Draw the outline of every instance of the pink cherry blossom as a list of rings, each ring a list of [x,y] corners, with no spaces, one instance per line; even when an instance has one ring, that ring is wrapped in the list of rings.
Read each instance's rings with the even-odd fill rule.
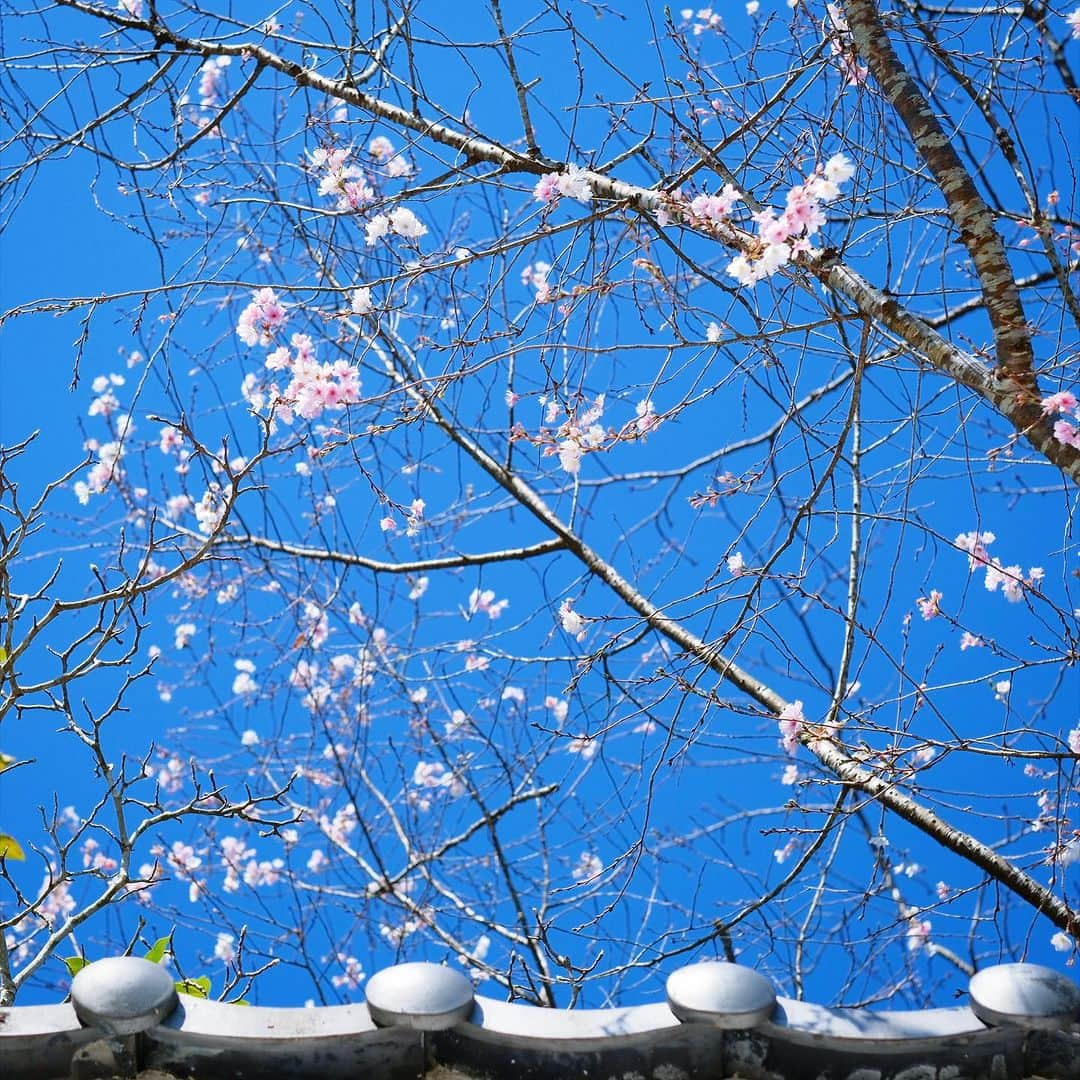
[[[398,207],[389,213],[390,227],[395,234],[411,239],[418,239],[427,233],[427,228],[416,216],[413,211],[405,207]]]
[[[354,289],[351,294],[350,301],[351,310],[353,314],[362,315],[370,314],[373,310],[372,293],[370,287],[362,286]]]
[[[777,720],[783,748],[787,753],[792,754],[796,752],[799,742],[799,736],[805,721],[803,713],[803,704],[801,700],[797,700],[785,706],[778,716]]]
[[[498,618],[509,604],[507,599],[495,600],[495,590],[483,590],[476,588],[470,594],[467,609],[470,615],[483,612],[493,619]]]
[[[179,449],[183,443],[183,438],[180,432],[176,429],[168,425],[164,425],[161,430],[159,436],[159,449],[164,454],[169,454]]]
[[[225,94],[224,81],[224,71],[231,63],[231,58],[227,56],[212,57],[205,61],[200,70],[200,77],[198,91],[201,105],[207,109],[221,103]]]
[[[1058,442],[1080,450],[1080,429],[1068,421],[1059,419],[1054,423],[1053,430],[1054,437]]]
[[[347,956],[343,953],[337,953],[337,960],[341,965],[341,974],[330,977],[330,981],[338,988],[344,987],[351,990],[357,989],[366,977],[359,961],[353,956]]]
[[[1041,404],[1044,415],[1055,413],[1073,412],[1077,409],[1078,399],[1072,391],[1059,391],[1043,398]]]
[[[194,508],[199,531],[206,535],[211,535],[218,529],[227,512],[227,503],[219,485],[211,484]]]
[[[384,162],[391,158],[395,152],[394,144],[386,137],[381,135],[372,138],[368,145],[368,150],[370,154],[380,162]]]
[[[730,214],[736,202],[741,201],[743,197],[741,192],[729,183],[724,186],[720,193],[712,195],[702,194],[695,197],[690,204],[690,211],[693,216],[703,222],[717,223],[725,220]]]
[[[226,964],[235,964],[236,952],[234,945],[234,935],[225,932],[221,932],[217,934],[214,950],[214,957]]]
[[[538,201],[551,202],[557,199],[560,195],[559,182],[559,174],[554,172],[542,175],[534,187],[534,196]]]
[[[638,403],[635,410],[636,414],[634,425],[639,436],[644,437],[659,426],[660,420],[656,413],[651,399],[647,399]]]
[[[856,51],[847,21],[839,5],[835,3],[826,4],[828,18],[824,28],[826,39],[829,43],[831,51],[848,85],[860,85],[864,83],[869,73],[868,68],[858,63]]]
[[[274,336],[284,325],[287,320],[287,312],[272,288],[262,288],[253,292],[253,300],[240,315],[236,331],[241,340],[249,346],[271,344]]]
[[[1065,17],[1066,22],[1070,28],[1072,38],[1080,38],[1080,7],[1078,7]]]
[[[543,174],[534,186],[534,197],[539,201],[551,203],[561,196],[572,198],[584,203],[589,203],[592,198],[592,188],[584,169],[579,166],[571,165],[566,172]]]
[[[544,707],[551,711],[554,721],[560,725],[565,722],[569,711],[569,703],[564,699],[559,698],[553,695],[549,695],[545,698]]]
[[[45,899],[37,909],[37,914],[50,925],[69,914],[76,906],[76,899],[71,896],[68,882],[64,880],[56,881],[56,876],[50,873],[45,876],[40,892],[45,893]]]
[[[927,920],[920,920],[915,916],[908,919],[908,928],[906,932],[907,946],[908,950],[914,952],[923,949],[928,943],[931,931],[931,923]]]
[[[555,293],[548,280],[548,276],[552,268],[550,263],[538,261],[525,267],[521,273],[521,280],[523,285],[532,285],[536,292],[536,303],[548,303],[554,299]]]
[[[190,872],[202,865],[202,858],[196,855],[193,846],[177,841],[172,844],[167,857],[170,864],[177,870],[182,873]]]
[[[559,619],[563,630],[578,641],[583,641],[587,631],[585,617],[572,610],[573,600],[565,599],[559,607]]]
[[[244,659],[238,659],[234,665],[237,673],[233,680],[232,689],[233,694],[240,696],[247,696],[254,695],[258,690],[258,685],[252,677],[256,667],[251,661]]]
[[[368,246],[373,246],[390,232],[390,220],[388,216],[380,213],[371,218],[365,227],[365,232],[366,242]]]
[[[84,868],[100,870],[109,874],[118,867],[118,861],[100,850],[100,845],[96,839],[89,837],[83,843],[80,848]]]
[[[973,531],[958,535],[953,542],[957,548],[968,553],[969,559],[969,571],[974,571],[978,566],[989,564],[990,558],[987,549],[996,539],[995,533],[987,531]]]
[[[311,164],[313,169],[326,171],[319,181],[318,190],[319,195],[336,198],[336,208],[344,212],[359,210],[375,199],[375,194],[362,169],[349,163],[350,149],[337,147],[332,149],[320,148],[311,154]]]
[[[940,614],[940,602],[943,594],[937,590],[932,590],[930,594],[929,598],[921,597],[915,602],[923,619],[928,621]]]
[[[1026,583],[1022,575],[1022,568],[1018,565],[1003,567],[999,561],[995,559],[986,568],[985,588],[991,592],[996,592],[1000,585],[1003,594],[1008,602],[1015,603],[1019,602],[1023,596],[1023,588]]]
[[[580,464],[583,453],[583,449],[579,443],[568,440],[559,444],[558,454],[561,467],[568,473],[576,476],[580,470]]]
[[[178,758],[174,757],[167,760],[166,764],[159,770],[156,779],[160,788],[167,793],[175,793],[181,789],[189,772],[189,767]]]
[[[582,852],[572,872],[572,876],[576,882],[583,883],[599,876],[603,870],[603,863],[595,854],[588,852]]]
[[[583,735],[571,739],[567,746],[567,752],[580,755],[585,760],[591,759],[595,755],[597,748],[596,741],[587,736]]]

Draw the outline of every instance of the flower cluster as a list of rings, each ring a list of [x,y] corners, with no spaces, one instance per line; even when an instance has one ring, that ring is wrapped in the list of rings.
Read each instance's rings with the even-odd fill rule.
[[[271,344],[276,333],[283,328],[287,320],[287,312],[272,288],[261,288],[253,292],[253,299],[240,315],[236,330],[237,335],[248,346],[262,345],[267,346]]]
[[[342,965],[342,973],[331,977],[331,983],[336,988],[357,989],[366,976],[359,961],[354,957],[338,952],[336,956],[338,963]]]
[[[582,852],[572,872],[573,879],[578,883],[586,883],[596,878],[602,873],[604,868],[603,863],[597,855],[588,851]]]
[[[1044,416],[1057,415],[1070,415],[1075,419],[1080,419],[1080,404],[1075,394],[1070,391],[1060,391],[1044,398],[1041,403]],[[1080,431],[1075,424],[1068,420],[1059,418],[1054,423],[1053,431],[1055,439],[1060,443],[1080,449]]]
[[[350,297],[350,309],[353,314],[360,315],[367,315],[372,313],[374,309],[371,287],[361,286],[352,290]]]
[[[521,272],[521,283],[525,286],[532,286],[536,293],[536,302],[541,304],[551,302],[555,296],[555,291],[549,283],[549,274],[552,268],[548,262],[538,261],[526,266]]]
[[[727,265],[727,273],[745,286],[750,286],[776,273],[796,256],[813,250],[811,240],[825,222],[823,204],[836,199],[840,194],[840,187],[854,175],[854,166],[844,154],[836,154],[787,194],[783,213],[767,207],[752,216],[757,228],[758,251],[752,255],[740,253]]]
[[[1018,564],[1003,566],[999,559],[989,556],[988,547],[997,537],[991,532],[970,531],[957,536],[954,542],[957,547],[968,554],[969,572],[973,572],[980,567],[984,567],[986,572],[984,585],[988,592],[996,592],[1000,588],[1006,600],[1012,604],[1022,601],[1025,588],[1036,588],[1043,578],[1045,573],[1041,567],[1030,567],[1026,578],[1023,574],[1022,567]]]
[[[205,61],[200,69],[198,92],[201,106],[205,108],[211,108],[220,104],[225,91],[224,83],[225,71],[231,64],[231,58],[228,56],[210,57]]]
[[[233,694],[244,697],[253,696],[258,690],[258,685],[252,676],[256,669],[252,661],[242,658],[236,660],[234,666],[237,672],[232,685]]]
[[[557,432],[557,444],[547,452],[558,454],[561,467],[569,474],[574,475],[578,474],[583,454],[602,445],[606,436],[606,431],[598,422],[603,414],[605,403],[604,395],[599,395],[592,404],[582,412],[569,417]]]
[[[307,420],[317,419],[325,410],[339,410],[360,400],[359,368],[342,359],[321,364],[316,358],[314,344],[309,336],[297,333],[290,338],[291,349],[281,345],[267,356],[265,365],[270,371],[286,371],[290,379],[282,390],[276,382],[259,390],[257,378],[249,374],[245,380],[243,395],[255,410],[261,409],[268,399],[276,405],[276,417],[290,424],[295,414]]]
[[[570,598],[563,600],[559,608],[559,619],[562,630],[579,642],[583,641],[586,635],[586,618],[572,609],[573,602]]]
[[[735,204],[743,199],[742,193],[728,182],[718,194],[699,194],[690,203],[689,208],[694,224],[699,226],[723,222],[728,218]]]
[[[374,246],[378,241],[391,233],[412,240],[417,240],[428,232],[427,228],[416,216],[413,211],[405,207],[398,207],[386,214],[382,213],[376,215],[364,226],[367,246]]]
[[[537,182],[534,188],[534,197],[539,201],[549,203],[557,201],[562,195],[586,204],[590,202],[593,196],[592,188],[584,169],[580,166],[570,165],[565,173],[545,173]]]
[[[408,801],[424,813],[431,808],[431,793],[445,793],[452,797],[457,797],[465,793],[466,788],[460,779],[440,762],[426,762],[420,761],[415,767],[412,779],[412,790],[407,793]]]
[[[929,621],[941,613],[940,604],[943,594],[937,590],[931,590],[929,597],[921,597],[915,602],[924,621]]]
[[[497,619],[509,605],[509,600],[505,599],[496,600],[495,591],[489,589],[483,590],[476,588],[470,594],[467,609],[469,616],[482,612],[492,619]]]
[[[335,197],[337,208],[342,211],[357,211],[375,200],[375,193],[362,169],[355,165],[349,164],[350,150],[346,148],[318,148],[311,155],[311,169],[322,173],[318,186],[318,194],[325,197]]]
[[[688,25],[691,32],[694,36],[699,36],[707,32],[723,32],[724,26],[720,15],[711,8],[708,7],[696,10],[690,8],[681,9],[680,15],[684,23]]]
[[[911,952],[919,951],[925,948],[929,942],[932,926],[930,920],[919,920],[916,913],[909,917],[906,933],[907,948]]]
[[[211,484],[205,492],[199,502],[194,508],[199,531],[205,535],[211,535],[218,529],[228,510],[228,503],[218,484]]]
[[[797,700],[785,706],[778,716],[777,720],[783,748],[788,754],[794,754],[798,747],[800,734],[805,721],[803,713],[803,704],[801,700]]]
[[[413,171],[411,165],[405,157],[397,153],[392,142],[386,136],[376,136],[368,143],[368,151],[384,169],[387,176],[396,179],[409,175]]]
[[[123,386],[127,380],[121,375],[112,373],[107,376],[99,375],[93,381],[91,389],[97,396],[91,403],[88,410],[88,416],[101,416],[106,419],[119,409],[119,401],[114,392],[115,387]]]
[[[81,505],[87,505],[91,494],[101,494],[112,482],[121,480],[125,474],[120,462],[125,450],[122,439],[114,440],[104,443],[91,439],[85,444],[87,449],[97,454],[97,460],[91,467],[83,481],[77,481],[74,485],[74,491]],[[132,430],[129,424],[127,430]]]

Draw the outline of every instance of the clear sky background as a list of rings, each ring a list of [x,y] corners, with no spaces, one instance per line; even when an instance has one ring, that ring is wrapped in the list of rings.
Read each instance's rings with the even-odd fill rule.
[[[620,429],[646,398],[673,412],[647,439],[584,458],[578,484],[526,443],[513,450],[558,513],[574,518],[595,549],[700,635],[729,640],[745,665],[821,717],[839,654],[849,475],[758,594],[728,571],[729,555],[765,565],[843,428],[847,391],[826,397],[764,454],[758,446],[684,478],[613,479],[623,472],[669,470],[770,426],[801,396],[844,370],[843,339],[822,325],[816,287],[735,292],[714,245],[681,233],[675,242],[703,269],[675,318],[638,258],[675,273],[676,254],[617,219],[569,229],[588,209],[564,198],[540,227],[531,177],[495,178],[464,191],[423,190],[408,202],[429,226],[421,257],[521,240],[458,271],[405,282],[403,253],[368,250],[353,220],[267,209],[268,191],[321,206],[305,164],[319,146],[365,147],[378,134],[404,147],[404,133],[351,110],[341,119],[317,97],[265,93],[228,121],[242,153],[193,167],[172,189],[147,179],[153,237],[110,163],[76,151],[45,162],[6,204],[0,258],[0,307],[7,311],[47,298],[133,293],[187,280],[204,284],[98,306],[8,318],[0,339],[0,442],[41,433],[12,471],[29,496],[83,459],[85,438],[105,438],[101,418],[88,415],[96,376],[123,375],[114,391],[140,428],[130,464],[155,506],[184,489],[196,500],[213,477],[198,465],[184,478],[157,449],[158,417],[197,416],[205,444],[229,432],[231,453],[253,454],[259,434],[239,391],[267,350],[244,348],[234,329],[254,287],[282,289],[293,328],[320,335],[321,358],[357,362],[371,399],[336,418],[343,444],[312,477],[296,471],[304,450],[271,460],[238,507],[237,530],[394,560],[530,544],[546,536],[427,425],[397,427],[372,353],[321,315],[341,303],[311,269],[313,237],[348,284],[375,281],[429,371],[472,373],[448,385],[444,402],[492,453],[506,453],[508,385],[525,398],[515,417],[535,431],[550,397],[607,393],[605,422]],[[145,845],[190,844],[202,873],[178,874],[106,915],[71,942],[92,959],[136,935],[147,944],[172,931],[179,970],[226,982],[219,935],[247,936],[249,968],[280,960],[257,980],[250,999],[270,1005],[359,999],[364,973],[403,957],[460,960],[444,939],[408,928],[408,911],[365,899],[366,877],[340,860],[316,873],[308,860],[328,846],[318,822],[349,803],[338,779],[370,772],[418,838],[452,836],[476,814],[442,789],[420,810],[414,768],[437,759],[425,724],[441,732],[459,708],[476,721],[471,736],[448,745],[492,797],[507,797],[500,770],[535,769],[535,785],[558,784],[559,811],[515,807],[500,828],[508,859],[528,882],[543,867],[552,950],[605,973],[581,1000],[589,1005],[658,999],[664,974],[694,957],[724,954],[712,922],[777,884],[812,842],[836,795],[804,751],[790,758],[778,745],[776,722],[660,645],[565,554],[550,559],[433,574],[417,597],[417,580],[261,560],[211,565],[201,595],[166,589],[145,608],[138,659],[162,655],[106,728],[112,754],[148,758],[152,779],[176,761],[214,769],[231,794],[275,785],[303,766],[296,797],[308,807],[294,838],[251,826],[164,825]],[[854,746],[940,749],[920,788],[941,811],[1016,856],[1043,882],[1076,869],[1038,865],[1051,836],[1032,830],[1042,792],[1076,785],[1072,765],[1031,776],[1009,748],[1059,749],[1080,702],[1062,642],[1075,641],[1073,495],[1046,466],[984,465],[1003,433],[964,396],[905,361],[883,363],[864,386],[866,537],[861,640],[850,701]],[[980,874],[869,804],[816,859],[773,924],[767,911],[731,932],[735,951],[793,993],[794,929],[819,889],[806,995],[851,1002],[887,996],[873,969],[896,971],[903,1005],[950,1004],[967,977],[944,957],[911,947],[911,921],[930,920],[931,940],[965,957],[1064,963],[1047,922],[981,887]],[[574,9],[594,44],[580,95],[565,33],[542,15],[520,41],[541,145],[552,158],[600,165],[637,139],[625,76],[671,94],[679,115],[708,98],[685,73],[748,71],[766,88],[787,75],[792,13],[765,0],[756,16],[724,8],[728,31],[697,34],[674,13],[684,45],[665,43],[659,4],[625,17],[602,7]],[[40,848],[12,876],[33,891],[50,856],[40,823],[56,806],[86,816],[103,790],[85,750],[44,710],[4,721],[0,749],[26,762],[0,783],[3,829]],[[435,6],[416,50],[425,92],[451,115],[510,142],[521,124],[500,56],[476,45],[494,33],[481,5],[457,5],[452,18]],[[80,506],[70,482],[51,497],[44,525],[15,569],[15,591],[28,591],[59,565],[55,593],[72,598],[95,588],[91,566],[112,567],[126,506],[110,494]],[[913,303],[932,315],[941,289],[970,289],[960,270],[942,284],[895,256],[926,236],[888,204],[901,181],[869,167],[853,181],[875,213],[837,213],[825,230],[869,279],[923,292]],[[371,722],[336,758],[332,731],[289,682],[301,658],[323,667],[370,644],[377,627],[407,656],[363,695]],[[808,80],[784,144],[801,143],[805,172],[859,130],[859,90],[842,91],[834,74]],[[1003,563],[1046,567],[1042,594],[1013,606],[983,588],[951,541],[972,529],[993,529]],[[458,851],[446,871],[494,921],[513,920],[512,901],[483,836]],[[610,295],[598,290],[569,315],[535,300],[520,271],[545,260],[567,286],[619,278]],[[1059,159],[1066,104],[1051,97],[1030,110],[1048,154],[1037,175],[1071,203],[1071,175]],[[226,892],[220,840],[239,836],[274,879]],[[422,497],[428,522],[417,537],[381,530],[376,486],[403,508]],[[731,148],[741,183],[783,201],[775,147],[746,162]],[[765,462],[771,474],[744,494],[692,505],[726,471],[744,477]],[[436,178],[448,163],[420,142],[407,148],[417,176],[385,186],[391,194]],[[514,949],[496,935],[453,926],[466,947],[494,937],[486,962],[512,972]],[[56,959],[19,1001],[57,1000],[67,975]],[[321,650],[303,643],[308,602],[328,612],[330,636]],[[592,620],[583,643],[558,627],[564,598]],[[398,856],[386,818],[369,797],[375,852]],[[510,601],[498,621],[467,609],[474,588]],[[86,18],[53,12],[52,38],[99,32]],[[100,709],[116,680],[91,677],[75,695]],[[916,603],[936,588],[954,617],[923,621]],[[302,9],[310,35],[330,8],[307,4],[277,15],[286,28]],[[1052,318],[1042,318],[1039,361],[1061,356]],[[415,901],[456,919],[453,903],[418,883]],[[236,693],[237,661],[252,663],[260,694]],[[613,170],[630,182],[656,182],[642,158]],[[40,648],[19,672],[28,681],[54,663]],[[993,638],[992,648],[959,650],[963,630]],[[39,98],[51,79],[24,74],[24,93]],[[116,124],[116,151],[156,153],[124,143],[130,121]],[[81,118],[90,107],[82,80],[69,93]],[[145,132],[167,112],[160,100],[140,118]],[[475,963],[481,993],[506,992]],[[708,336],[717,322],[737,340],[720,348]],[[7,53],[31,22],[17,19],[8,28]],[[960,322],[955,332],[981,343],[985,328]],[[656,161],[686,151],[657,137]],[[388,424],[386,439],[367,445],[368,424]],[[968,738],[989,753],[941,751]],[[820,12],[796,33],[820,40]],[[465,671],[462,657],[483,654],[488,668]],[[311,431],[310,445],[334,444],[335,433]],[[223,76],[234,89],[245,73],[238,62]],[[5,170],[20,160],[20,146],[7,145]],[[796,763],[801,787],[781,782]],[[811,126],[829,104],[830,128]],[[197,628],[181,649],[177,627]]]

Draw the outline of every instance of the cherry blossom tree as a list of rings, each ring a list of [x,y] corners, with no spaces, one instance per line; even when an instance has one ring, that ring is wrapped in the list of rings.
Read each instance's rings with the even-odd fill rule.
[[[205,969],[220,994],[331,1002],[359,995],[366,973],[398,956],[460,962],[488,992],[549,1006],[631,999],[688,959],[718,955],[758,965],[788,993],[844,1002],[943,1002],[982,963],[1031,957],[1072,963],[1080,946],[1080,762],[1075,507],[1080,455],[1075,137],[1080,14],[1053,5],[791,0],[678,11],[596,3],[360,5],[299,0],[261,11],[172,0],[8,4],[2,84],[7,154],[1,182],[8,235],[40,217],[86,286],[6,301],[7,355],[30,356],[39,327],[61,325],[74,343],[57,368],[15,386],[27,410],[6,423],[0,468],[0,741],[4,767],[0,1000],[63,986],[72,961],[171,938],[180,976]],[[123,249],[123,287],[100,289],[77,223],[107,219]],[[32,422],[68,383],[82,431]]]

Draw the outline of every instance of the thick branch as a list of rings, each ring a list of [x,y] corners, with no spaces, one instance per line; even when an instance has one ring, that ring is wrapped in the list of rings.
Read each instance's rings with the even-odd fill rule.
[[[1032,349],[1029,329],[1011,267],[991,212],[922,91],[900,60],[879,18],[875,0],[845,0],[845,10],[854,43],[884,95],[906,127],[916,147],[936,181],[978,275],[993,332],[999,379],[1013,383],[1015,389],[1035,393]]]

